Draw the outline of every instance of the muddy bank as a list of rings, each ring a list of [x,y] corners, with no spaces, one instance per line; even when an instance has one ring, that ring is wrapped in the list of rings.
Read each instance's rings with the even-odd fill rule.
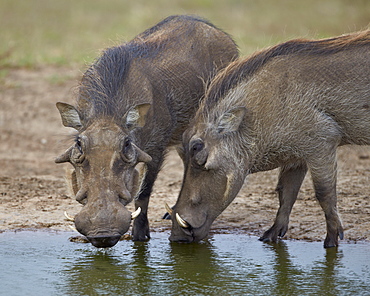
[[[69,230],[70,223],[64,217],[63,212],[67,211],[71,216],[77,213],[81,207],[71,194],[65,181],[65,170],[69,168],[68,164],[58,165],[54,164],[54,158],[66,149],[73,131],[63,127],[55,103],[61,101],[73,103],[74,88],[78,82],[80,71],[63,68],[44,68],[36,70],[12,69],[0,83],[0,231],[13,229],[36,228],[47,228],[57,230]],[[342,147],[338,153],[338,207],[345,231],[345,239],[354,240],[370,240],[370,147]],[[212,232],[237,232],[260,235],[272,224],[278,207],[278,200],[274,189],[277,181],[277,170],[269,172],[250,175],[239,195],[223,214],[213,223]],[[315,199],[309,176],[307,175],[291,215],[290,226],[286,237],[292,239],[323,240],[326,228],[324,214]],[[182,171],[181,161],[174,151],[170,151],[164,167],[158,178],[150,203],[149,214],[150,224],[152,231],[170,230],[170,222],[161,219],[165,211],[164,202],[174,205],[181,185]]]

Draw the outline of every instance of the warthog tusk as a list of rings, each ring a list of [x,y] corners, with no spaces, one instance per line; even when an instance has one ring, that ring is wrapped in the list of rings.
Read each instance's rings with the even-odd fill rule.
[[[78,232],[76,228],[73,226],[69,225],[70,229],[71,229],[76,232]]]
[[[70,221],[74,222],[74,218],[70,217],[67,213],[68,212],[64,211],[64,214],[68,221]]]
[[[167,203],[165,201],[165,207],[169,215],[172,215],[173,213],[173,211]]]
[[[139,206],[136,211],[132,212],[131,215],[132,220],[138,217],[141,212],[141,208]]]
[[[178,213],[176,213],[176,219],[179,225],[183,228],[189,228],[189,224],[183,219],[182,219]]]

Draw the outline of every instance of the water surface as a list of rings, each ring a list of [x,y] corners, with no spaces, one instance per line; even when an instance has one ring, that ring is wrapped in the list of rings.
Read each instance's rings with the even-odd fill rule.
[[[0,233],[0,295],[370,295],[370,243],[341,243],[339,248],[324,249],[321,242],[284,241],[276,244],[268,244],[258,241],[256,237],[232,234],[217,234],[207,241],[196,244],[178,244],[168,242],[169,233],[152,233],[152,239],[148,242],[121,241],[115,247],[108,249],[97,249],[89,244],[71,243],[68,239],[73,233],[63,232],[24,231]]]

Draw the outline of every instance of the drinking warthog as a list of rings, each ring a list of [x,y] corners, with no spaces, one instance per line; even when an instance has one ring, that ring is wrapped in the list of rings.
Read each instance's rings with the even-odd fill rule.
[[[147,216],[148,203],[153,184],[162,164],[166,148],[181,141],[181,136],[198,106],[200,98],[204,95],[205,86],[215,74],[238,56],[238,51],[231,37],[208,22],[193,16],[171,16],[139,35],[131,41],[122,45],[105,50],[100,57],[83,75],[77,99],[77,107],[62,103],[57,103],[64,126],[75,128],[78,132],[73,146],[56,159],[56,163],[69,162],[76,168],[73,175],[76,200],[85,205],[75,217],[75,226],[95,247],[109,247],[115,245],[121,236],[130,228],[131,213],[124,207],[135,198],[136,216],[133,227],[133,240],[145,240],[149,235],[149,228]],[[135,167],[140,162],[146,163],[141,175]]]
[[[206,92],[206,96],[189,127],[183,134],[183,145],[179,152],[183,160],[185,169],[182,188],[172,215],[173,224],[170,240],[190,242],[205,238],[213,221],[234,199],[248,174],[281,167],[277,188],[280,205],[274,225],[261,236],[261,241],[275,241],[286,233],[290,214],[306,172],[310,170],[316,196],[325,214],[327,225],[327,234],[324,247],[338,246],[338,236],[343,239],[343,229],[337,213],[336,200],[336,150],[338,146],[349,144],[370,145],[370,30],[335,38],[314,41],[302,40],[293,40],[259,52],[246,59],[233,62],[216,76]]]

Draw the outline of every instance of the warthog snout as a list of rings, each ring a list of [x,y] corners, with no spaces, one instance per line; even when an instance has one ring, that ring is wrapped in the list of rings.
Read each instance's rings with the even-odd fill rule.
[[[200,207],[196,208],[190,207],[186,209],[182,209],[181,213],[176,212],[176,206],[171,215],[172,219],[172,231],[169,240],[175,242],[186,242],[184,243],[198,242],[206,237],[209,231],[209,229],[213,220],[208,219],[207,213],[207,209]]]
[[[88,207],[84,207],[82,211],[75,216],[74,220],[76,228],[81,234],[85,235],[90,242],[96,247],[101,248],[113,247],[127,231],[129,228],[132,220],[136,218],[141,213],[141,208],[139,208],[135,211],[131,213],[122,205],[112,204],[113,209],[108,215],[106,211],[112,209],[92,209],[92,206]]]
[[[173,242],[187,243],[198,242],[205,238],[208,234],[211,223],[207,223],[206,219],[203,224],[199,227],[195,227],[188,222],[184,219],[177,213],[176,213],[172,226],[172,231],[169,240]]]
[[[87,238],[91,243],[93,245],[98,248],[103,248],[112,247],[120,240],[121,236],[122,235],[117,235],[113,236],[103,236],[87,237]]]
[[[131,223],[131,214],[123,205],[118,202],[113,203],[109,202],[104,205],[105,202],[96,201],[96,202],[87,204],[83,208],[75,217],[75,225],[77,230],[82,234],[87,237],[90,242],[95,246],[100,248],[105,247],[112,247],[117,243],[122,235],[128,231]]]

